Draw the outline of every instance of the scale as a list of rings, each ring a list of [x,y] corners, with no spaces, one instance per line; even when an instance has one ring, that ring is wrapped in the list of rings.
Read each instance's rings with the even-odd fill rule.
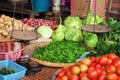
[[[93,9],[94,7],[94,24],[88,25],[86,25],[86,19],[84,25],[84,26],[81,27],[82,30],[94,33],[105,33],[111,31],[113,29],[111,27],[102,25],[98,24],[100,25],[95,24],[96,22],[96,0],[94,0]],[[90,0],[88,6],[87,14],[86,18],[87,19],[90,7],[91,0]],[[108,10],[107,7],[106,9]],[[109,1],[108,2],[109,4]]]
[[[38,38],[39,36],[39,35],[36,30],[37,29],[32,30],[34,31],[28,30],[23,30],[24,22],[22,25],[22,30],[15,30],[13,29],[14,25],[14,18],[12,21],[12,30],[7,34],[12,38],[10,39],[15,38],[21,40],[33,40]],[[16,2],[14,0],[14,10],[13,17],[15,18]],[[23,18],[23,2],[22,4],[22,20]],[[35,26],[36,29],[38,27]],[[36,25],[35,23],[33,24]],[[35,20],[33,21],[35,22]]]

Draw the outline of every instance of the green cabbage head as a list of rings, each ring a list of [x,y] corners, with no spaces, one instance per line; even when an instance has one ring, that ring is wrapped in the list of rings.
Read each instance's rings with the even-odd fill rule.
[[[96,47],[98,42],[98,38],[97,34],[91,33],[92,34],[88,34],[85,38],[84,41],[87,46],[94,48]]]
[[[70,27],[66,29],[65,34],[65,40],[76,41],[80,41],[81,43],[83,39],[82,34],[80,29],[72,27]]]
[[[76,28],[80,28],[82,25],[82,19],[81,21],[79,17],[71,16],[67,16],[69,17],[66,17],[64,21],[64,25],[67,27],[75,26]]]

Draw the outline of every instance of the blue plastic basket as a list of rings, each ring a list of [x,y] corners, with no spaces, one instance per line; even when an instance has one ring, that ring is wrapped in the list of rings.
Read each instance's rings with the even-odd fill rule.
[[[7,69],[11,69],[15,71],[15,73],[7,75],[1,75],[0,73],[0,80],[18,80],[24,77],[27,70],[27,69],[20,65],[10,60],[3,60],[1,61],[0,62],[0,68],[7,67],[9,68]]]
[[[32,7],[32,11],[37,12],[47,12],[49,9],[50,4],[50,0],[31,0]]]

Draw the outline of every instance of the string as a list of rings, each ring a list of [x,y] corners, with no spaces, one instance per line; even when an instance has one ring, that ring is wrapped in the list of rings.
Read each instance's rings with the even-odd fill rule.
[[[14,3],[13,14],[12,26],[12,30],[11,34],[12,36],[10,36],[10,40],[11,38],[12,40],[13,33],[14,21],[15,15],[16,5],[16,1],[14,0]]]
[[[94,17],[94,33],[95,31],[95,27],[96,23],[95,25],[96,21],[96,0],[93,1],[93,5]]]
[[[85,21],[83,25],[85,27],[87,20],[88,14],[89,16],[90,6],[91,0],[89,0],[89,1],[87,9],[87,13],[85,17]]]
[[[23,1],[21,6],[22,8],[22,20],[23,18]],[[23,27],[24,25],[22,21],[22,23],[22,30],[23,32]]]

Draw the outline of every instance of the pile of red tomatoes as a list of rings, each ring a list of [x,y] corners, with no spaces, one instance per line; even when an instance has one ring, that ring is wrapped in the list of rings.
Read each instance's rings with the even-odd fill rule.
[[[97,57],[92,56],[88,58],[84,58],[82,61],[78,61],[73,65],[65,67],[64,67],[58,71],[58,72],[54,80],[120,80],[120,60],[118,56],[114,53],[108,53],[108,54]]]

